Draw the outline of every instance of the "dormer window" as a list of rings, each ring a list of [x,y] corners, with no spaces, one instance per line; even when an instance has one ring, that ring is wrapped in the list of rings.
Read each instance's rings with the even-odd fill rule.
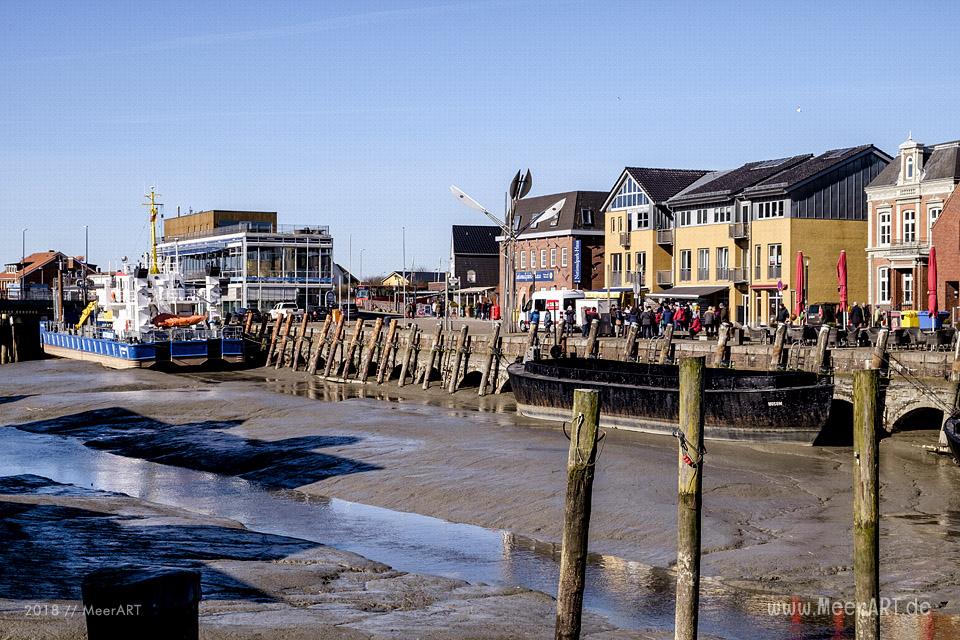
[[[581,223],[583,228],[593,227],[594,221],[594,213],[593,209],[585,208],[581,208]]]
[[[906,158],[905,175],[906,180],[913,179],[914,175],[914,158],[911,156]]]

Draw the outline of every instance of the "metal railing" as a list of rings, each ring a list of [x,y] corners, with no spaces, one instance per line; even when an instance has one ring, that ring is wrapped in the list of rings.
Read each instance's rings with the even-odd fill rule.
[[[619,236],[619,240],[621,247],[626,248],[630,247],[630,237],[631,233],[628,231],[626,232],[620,232]]]
[[[742,222],[738,222],[729,224],[729,237],[732,239],[744,239],[748,237],[749,226],[748,223]]]
[[[781,277],[782,273],[782,266],[778,265],[776,266],[772,265],[768,265],[767,272],[767,279],[777,279]]]
[[[656,272],[657,286],[671,286],[673,283],[673,274],[672,270],[659,270]]]
[[[716,281],[727,281],[731,279],[731,269],[726,267],[719,267],[719,265],[716,269]]]
[[[692,269],[679,269],[679,281],[690,281],[691,279]]]
[[[729,280],[735,283],[744,283],[749,281],[749,269],[746,267],[739,267],[735,268],[727,269]]]
[[[161,242],[179,241],[206,237],[239,233],[252,233],[269,234],[273,233],[299,235],[311,235],[330,236],[330,228],[326,225],[293,225],[289,224],[275,225],[271,223],[242,222],[237,224],[170,236],[161,236]]]
[[[697,272],[697,279],[701,281],[709,280],[709,267],[698,267]]]
[[[623,272],[619,271],[610,271],[609,286],[612,287],[620,287],[624,281],[623,276]]]
[[[663,245],[670,245],[674,244],[674,236],[673,229],[657,229],[657,243]]]

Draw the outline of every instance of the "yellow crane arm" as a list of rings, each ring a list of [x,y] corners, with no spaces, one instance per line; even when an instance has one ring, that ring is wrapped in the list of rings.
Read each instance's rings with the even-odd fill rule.
[[[97,307],[97,302],[96,300],[89,303],[85,308],[82,313],[76,325],[77,329],[82,326]]]

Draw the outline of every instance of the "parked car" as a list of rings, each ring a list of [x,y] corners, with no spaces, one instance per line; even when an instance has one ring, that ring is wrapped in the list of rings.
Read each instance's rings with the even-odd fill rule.
[[[358,316],[359,312],[358,306],[354,303],[341,303],[340,308],[343,314],[351,319],[354,319]]]
[[[836,324],[838,319],[838,313],[839,303],[815,303],[807,306],[805,317],[805,325],[817,327],[826,324]]]
[[[248,312],[251,312],[253,316],[253,324],[257,324],[261,322],[263,317],[259,309],[253,308],[239,308],[231,314],[230,322],[239,324],[244,322]]]
[[[275,320],[281,317],[285,317],[292,314],[295,316],[299,316],[302,312],[294,302],[282,302],[276,304],[269,312],[271,319]]]
[[[330,308],[322,306],[311,305],[307,307],[306,312],[309,320],[315,322],[324,321],[330,312]]]

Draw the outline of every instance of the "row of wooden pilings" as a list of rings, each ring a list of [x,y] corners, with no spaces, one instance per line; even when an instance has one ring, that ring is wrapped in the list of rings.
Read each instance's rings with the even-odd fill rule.
[[[35,359],[40,355],[38,332],[35,328],[36,320],[32,318],[25,318],[15,315],[4,313],[0,315],[0,364],[5,364]]]

